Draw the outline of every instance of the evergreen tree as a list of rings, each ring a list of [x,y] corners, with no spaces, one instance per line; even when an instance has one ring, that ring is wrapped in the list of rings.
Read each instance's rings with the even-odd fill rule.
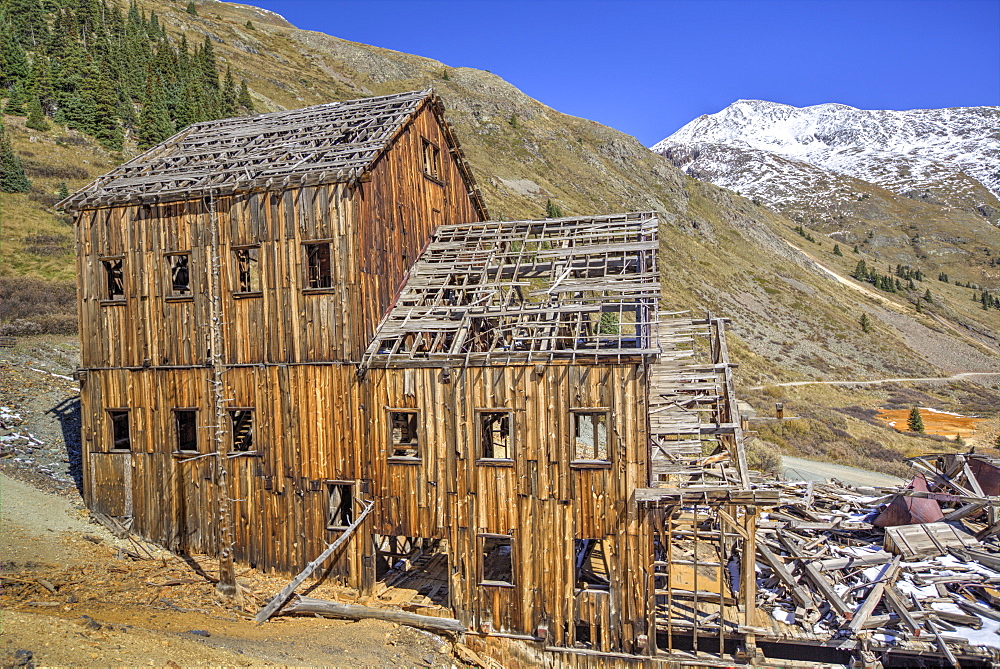
[[[918,408],[914,406],[910,412],[907,423],[910,432],[924,433],[925,430],[921,414]]]
[[[187,13],[193,16],[198,16],[198,13],[194,1],[189,1],[186,8]]]
[[[158,75],[150,78],[147,88],[146,101],[140,114],[136,136],[137,143],[140,149],[147,149],[163,141],[174,134],[174,127],[167,110],[163,88],[162,79]]]
[[[20,42],[15,36],[14,30],[7,20],[5,15],[0,14],[0,88],[8,88],[16,82],[24,80],[29,75],[30,67],[26,53]]]
[[[930,289],[927,289],[924,295],[923,299],[927,301],[927,302],[931,302],[933,301]]]
[[[870,333],[872,329],[871,322],[869,317],[866,313],[862,313],[859,323],[861,328],[864,333]]]
[[[560,218],[564,216],[564,213],[558,204],[557,204],[550,199],[547,199],[546,206],[546,210],[545,214],[546,218]]]
[[[857,245],[855,245],[853,249],[853,253],[858,254],[860,253],[859,246]]]
[[[835,244],[833,251],[833,254],[837,256],[843,256],[843,254],[840,249],[839,244]]]
[[[858,260],[858,262],[854,271],[852,275],[856,280],[866,281],[868,276],[868,272],[867,265],[864,259]]]
[[[252,99],[249,92],[246,80],[244,78],[241,82],[238,98],[238,105],[248,113],[252,113],[255,111]]]
[[[4,107],[3,112],[8,115],[25,116],[27,113],[27,94],[25,90],[24,83],[19,81],[15,85]]]
[[[226,117],[231,117],[236,115],[238,106],[238,93],[235,86],[235,82],[231,72],[231,68],[227,65],[222,91],[220,111],[221,116]]]
[[[25,175],[21,161],[14,151],[4,128],[0,123],[0,191],[7,193],[29,192],[31,188],[31,182]]]
[[[28,110],[28,117],[25,123],[26,127],[40,131],[44,131],[48,130],[50,126],[45,119],[39,98],[34,96]]]

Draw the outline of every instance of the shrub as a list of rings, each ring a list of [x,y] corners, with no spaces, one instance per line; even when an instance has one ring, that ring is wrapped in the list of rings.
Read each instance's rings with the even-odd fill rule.
[[[77,330],[76,297],[75,284],[71,281],[47,281],[32,277],[0,277],[0,332],[6,335],[21,336],[32,334],[74,334]]]
[[[781,472],[782,458],[780,450],[774,443],[758,439],[747,445],[745,449],[748,468],[768,474],[777,475]]]

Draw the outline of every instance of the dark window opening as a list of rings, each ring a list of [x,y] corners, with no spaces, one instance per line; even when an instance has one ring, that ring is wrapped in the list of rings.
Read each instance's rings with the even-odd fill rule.
[[[449,561],[447,540],[441,539],[373,534],[376,582],[399,588],[411,589],[418,593],[411,601],[447,606],[449,602]]]
[[[440,149],[433,143],[423,138],[422,153],[423,170],[424,174],[435,179],[441,180],[440,159]]]
[[[234,451],[241,452],[248,452],[253,450],[253,411],[249,409],[231,409],[229,412],[232,430],[232,447]]]
[[[512,536],[481,536],[482,546],[482,582],[487,583],[513,585],[513,563]]]
[[[260,247],[246,247],[233,250],[236,274],[235,287],[237,293],[254,293],[262,290],[259,260]]]
[[[353,484],[327,484],[327,529],[346,529],[354,520]]]
[[[321,243],[310,243],[304,244],[307,266],[306,287],[312,289],[330,288],[333,284],[332,277],[331,252],[329,241]]]
[[[109,410],[108,413],[111,421],[112,435],[112,450],[131,450],[130,430],[129,421],[129,410]]]
[[[391,451],[391,457],[398,457],[415,458],[419,457],[418,416],[418,411],[389,411]]]
[[[190,296],[191,292],[189,266],[189,254],[175,254],[167,255],[166,259],[169,270],[169,295],[173,297]]]
[[[114,258],[112,259],[106,259],[102,261],[105,273],[106,285],[105,299],[112,300],[124,299],[123,258]]]
[[[174,409],[176,432],[176,450],[179,452],[198,452],[197,418],[197,410],[191,409]]]
[[[576,539],[575,544],[575,581],[577,589],[593,589],[606,590],[610,587],[607,541],[599,539]]]
[[[579,648],[594,649],[598,649],[601,645],[602,629],[600,625],[577,622],[575,625],[575,646]]]
[[[486,459],[513,459],[513,448],[511,430],[512,417],[510,411],[481,411],[479,415],[479,436],[481,451],[480,457]]]
[[[607,412],[595,412],[582,411],[573,413],[574,427],[574,447],[573,460],[586,460],[609,461],[609,455],[607,425]]]

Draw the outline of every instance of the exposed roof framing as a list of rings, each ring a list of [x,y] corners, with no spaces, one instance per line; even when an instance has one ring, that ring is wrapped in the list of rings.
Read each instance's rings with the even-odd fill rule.
[[[481,365],[553,360],[606,361],[660,353],[655,332],[660,287],[656,263],[658,219],[652,212],[593,217],[489,222],[440,226],[423,254],[412,267],[407,281],[365,354],[362,370],[372,366],[414,366],[441,363]]]
[[[217,195],[357,180],[387,148],[406,123],[428,103],[443,121],[443,104],[431,90],[424,90],[327,104],[249,117],[223,119],[195,124],[98,179],[60,204],[70,210],[126,203],[176,201],[213,194]],[[471,197],[485,214],[485,209],[471,173],[448,126],[441,123],[453,146],[453,153],[469,185]]]

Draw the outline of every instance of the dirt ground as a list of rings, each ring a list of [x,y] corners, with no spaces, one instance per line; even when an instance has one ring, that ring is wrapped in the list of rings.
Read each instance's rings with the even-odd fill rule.
[[[214,562],[202,556],[180,557],[135,540],[115,538],[100,525],[92,524],[78,497],[44,492],[27,483],[0,473],[0,558],[2,569],[0,665],[194,666],[303,665],[348,666],[448,666],[456,664],[448,638],[378,620],[355,622],[306,617],[279,617],[261,626],[248,619],[264,600],[279,590],[288,579],[244,570],[238,578],[245,591],[245,603],[240,609],[224,605],[214,594]],[[352,591],[324,584],[312,590],[311,596],[352,601]]]
[[[964,440],[976,433],[978,423],[984,422],[984,419],[967,416],[958,415],[927,408],[919,408],[924,427],[925,433],[952,438],[959,436]],[[896,410],[880,409],[877,418],[900,432],[908,432],[909,409],[900,409]]]

